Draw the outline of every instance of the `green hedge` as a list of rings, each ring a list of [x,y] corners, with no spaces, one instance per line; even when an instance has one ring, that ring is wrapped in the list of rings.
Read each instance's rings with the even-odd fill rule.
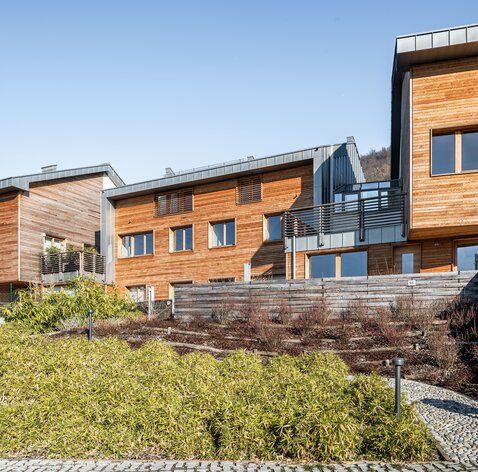
[[[181,459],[279,460],[286,459],[322,462],[344,461],[362,459],[403,461],[426,459],[432,447],[426,428],[418,421],[414,409],[404,404],[402,421],[396,422],[393,409],[393,392],[377,377],[358,376],[354,381],[348,380],[348,369],[336,355],[321,353],[305,355],[294,358],[283,354],[264,366],[258,356],[238,351],[219,361],[206,354],[189,354],[180,356],[162,342],[150,342],[135,350],[116,338],[90,342],[78,338],[54,340],[26,332],[13,325],[5,325],[0,330],[0,457],[23,456],[93,458],[140,458],[155,457]]]
[[[109,288],[95,282],[94,278],[83,276],[72,279],[62,291],[43,291],[41,287],[35,286],[17,292],[17,300],[8,308],[2,309],[8,321],[24,324],[36,331],[41,332],[54,328],[69,320],[73,320],[80,325],[86,323],[88,309],[93,309],[95,320],[133,316],[139,314],[135,303],[120,297],[114,288]]]

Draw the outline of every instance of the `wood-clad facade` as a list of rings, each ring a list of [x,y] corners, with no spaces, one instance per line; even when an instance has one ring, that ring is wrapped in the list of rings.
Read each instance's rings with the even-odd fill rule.
[[[282,241],[267,241],[266,230],[266,217],[282,213],[291,208],[313,205],[313,172],[312,163],[286,169],[262,173],[262,199],[251,203],[238,203],[237,190],[241,179],[232,178],[217,182],[193,186],[193,211],[185,213],[157,216],[155,210],[155,194],[122,199],[117,202],[115,211],[116,257],[116,282],[120,287],[151,286],[155,287],[155,299],[166,299],[172,297],[174,284],[183,282],[204,283],[210,280],[225,279],[243,280],[245,264],[250,264],[252,277],[285,277],[286,263]],[[146,232],[153,232],[154,254],[132,257],[121,257],[121,237]],[[223,221],[235,221],[235,245],[211,248],[211,224]],[[192,225],[193,243],[191,250],[175,251],[172,240],[174,229]]]
[[[0,304],[11,301],[15,289],[25,286],[30,283],[42,283],[41,257],[45,252],[46,240],[53,239],[62,242],[62,249],[92,247],[97,246],[101,222],[100,212],[102,191],[106,188],[122,183],[108,164],[92,168],[76,169],[69,171],[54,171],[48,175],[43,174],[0,180],[0,184],[6,183],[8,191],[0,194],[0,234],[2,241],[0,249]],[[109,171],[116,183],[109,178]]]
[[[478,171],[457,171],[444,175],[432,175],[431,169],[432,161],[432,134],[438,132],[450,132],[466,130],[478,130],[478,57],[470,57],[435,63],[415,65],[411,68],[412,149],[411,172],[411,182],[412,204],[410,218],[410,239],[474,235],[478,234]]]

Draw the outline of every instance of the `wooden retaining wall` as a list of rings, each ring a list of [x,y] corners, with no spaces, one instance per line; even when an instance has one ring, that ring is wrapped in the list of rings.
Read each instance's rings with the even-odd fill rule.
[[[414,301],[429,302],[453,299],[457,297],[468,300],[478,302],[478,272],[421,274],[405,275],[392,275],[348,278],[277,281],[197,284],[178,286],[175,291],[174,316],[178,318],[186,318],[199,317],[210,318],[215,310],[228,308],[238,311],[247,304],[251,303],[272,313],[277,313],[281,306],[288,306],[295,316],[308,311],[313,304],[325,299],[328,305],[337,316],[351,306],[360,302],[371,308],[382,306],[393,306],[398,297],[413,297]]]

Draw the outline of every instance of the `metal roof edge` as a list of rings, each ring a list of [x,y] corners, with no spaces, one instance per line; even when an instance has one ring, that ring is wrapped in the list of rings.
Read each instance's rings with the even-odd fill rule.
[[[346,142],[317,146],[296,151],[259,158],[250,160],[246,159],[231,161],[179,172],[173,175],[151,180],[135,183],[112,189],[108,189],[103,192],[106,198],[113,199],[141,194],[151,193],[162,188],[170,188],[207,180],[225,178],[229,178],[235,175],[249,172],[254,173],[268,168],[293,164],[297,162],[305,161],[313,158],[313,152],[332,147],[338,147],[347,144]]]
[[[14,177],[10,177],[0,180],[0,190],[9,187],[16,188],[19,190],[28,191],[30,183],[42,182],[64,178],[74,177],[99,173],[106,173],[113,183],[118,187],[125,186],[124,182],[109,163],[99,165],[77,168],[61,170],[57,170],[50,172],[46,172]]]

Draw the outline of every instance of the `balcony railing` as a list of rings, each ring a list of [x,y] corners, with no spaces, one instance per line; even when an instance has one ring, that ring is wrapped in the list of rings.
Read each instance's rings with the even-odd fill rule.
[[[51,283],[65,282],[76,276],[87,275],[94,275],[98,281],[104,281],[105,267],[105,260],[104,256],[95,253],[80,251],[68,251],[55,254],[45,254],[41,256],[41,264],[42,282]]]
[[[405,193],[390,193],[386,195],[309,207],[285,212],[283,223],[284,236],[289,238],[296,237],[350,232],[358,230],[360,240],[365,241],[365,231],[368,229],[399,225],[402,225],[402,236],[405,236]]]

